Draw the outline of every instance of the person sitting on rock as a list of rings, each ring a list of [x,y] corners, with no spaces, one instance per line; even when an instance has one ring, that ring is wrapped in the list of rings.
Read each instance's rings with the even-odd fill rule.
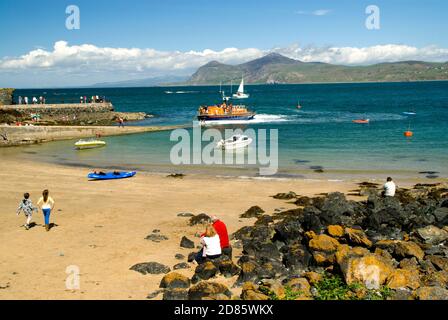
[[[219,235],[216,232],[215,228],[211,225],[207,225],[205,232],[201,238],[202,249],[198,253],[195,258],[196,262],[199,264],[203,263],[207,259],[216,259],[220,257],[222,253]]]
[[[388,177],[387,180],[388,181],[384,184],[383,189],[382,196],[385,197],[394,197],[395,195],[396,190],[396,186],[391,177]]]
[[[219,236],[222,253],[223,254],[227,256],[231,259],[232,259],[232,248],[230,244],[227,228],[224,222],[220,220],[217,216],[212,216],[211,221],[212,219],[212,224],[215,230]]]

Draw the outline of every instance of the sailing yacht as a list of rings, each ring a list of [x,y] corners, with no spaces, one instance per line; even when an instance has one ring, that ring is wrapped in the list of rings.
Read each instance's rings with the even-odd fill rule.
[[[243,77],[240,85],[236,94],[233,94],[233,98],[236,99],[244,99],[249,98],[249,94],[244,93],[244,79]]]

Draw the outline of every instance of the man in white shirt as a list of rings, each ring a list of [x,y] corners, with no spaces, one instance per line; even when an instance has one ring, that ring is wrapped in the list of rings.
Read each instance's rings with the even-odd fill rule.
[[[384,190],[382,194],[384,195],[382,196],[388,196],[393,197],[395,194],[396,190],[396,186],[391,177],[388,177],[386,182],[383,187]]]

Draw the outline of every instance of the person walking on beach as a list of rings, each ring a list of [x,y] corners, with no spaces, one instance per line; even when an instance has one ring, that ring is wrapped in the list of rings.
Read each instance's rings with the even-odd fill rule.
[[[216,233],[215,228],[211,225],[207,225],[204,235],[201,238],[202,249],[198,253],[195,258],[196,262],[199,264],[203,263],[207,259],[214,259],[219,258],[222,254],[221,246],[220,241],[219,235]]]
[[[217,216],[212,216],[212,224],[216,232],[219,236],[222,253],[223,254],[227,256],[231,259],[232,259],[232,248],[230,244],[227,228],[224,222],[220,220]]]
[[[394,197],[395,195],[396,190],[396,186],[394,182],[391,177],[389,177],[388,176],[387,181],[384,185],[383,188],[382,196],[385,197]]]
[[[118,124],[118,126],[124,128],[124,122],[123,118],[119,117],[117,120]]]
[[[50,230],[50,215],[55,203],[53,199],[49,196],[49,190],[44,190],[42,194],[42,196],[37,203],[38,206],[42,206],[41,207],[44,217],[45,228],[47,232],[48,231]]]
[[[20,213],[22,210],[26,218],[26,222],[25,222],[24,226],[27,231],[30,227],[30,223],[32,219],[32,215],[34,211],[37,212],[38,210],[37,208],[33,206],[32,201],[28,198],[30,198],[30,194],[29,193],[25,193],[24,195],[24,199],[20,202],[17,211],[17,216],[21,214]]]

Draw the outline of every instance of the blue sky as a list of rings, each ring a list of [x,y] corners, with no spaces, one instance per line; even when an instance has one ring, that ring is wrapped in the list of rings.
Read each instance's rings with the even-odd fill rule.
[[[285,48],[293,45],[312,48],[339,47],[363,48],[391,44],[422,48],[433,46],[440,48],[448,48],[448,23],[446,17],[448,10],[448,0],[316,0],[312,1],[294,0],[271,1],[265,0],[228,0],[224,1],[204,0],[167,0],[161,1],[125,0],[35,0],[2,0],[0,4],[2,37],[2,44],[0,48],[0,61],[19,57],[39,48],[51,52],[57,41],[65,41],[70,46],[90,44],[97,47],[153,49],[162,52],[214,50],[218,52],[227,48],[256,48],[264,52],[276,48]],[[367,30],[364,24],[366,19],[365,8],[373,3],[381,9],[381,30]],[[65,29],[66,7],[72,4],[77,5],[81,12],[81,30],[69,30]],[[198,66],[185,64],[185,69],[177,67],[177,71],[189,72]],[[149,76],[156,68],[143,67],[138,70],[147,70],[140,76]],[[321,10],[327,14],[315,15],[316,10]],[[247,53],[241,56],[240,60],[251,56]],[[8,68],[9,76],[17,73]],[[235,57],[227,61],[240,61]],[[366,59],[365,63],[376,61]],[[126,78],[125,72],[119,77]]]

